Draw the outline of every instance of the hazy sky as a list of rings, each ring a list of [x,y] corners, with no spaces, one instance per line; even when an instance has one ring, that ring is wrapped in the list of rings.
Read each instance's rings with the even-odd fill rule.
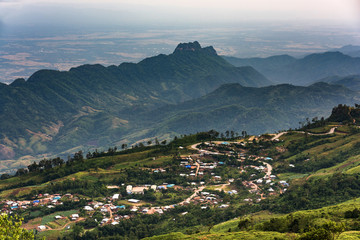
[[[0,81],[10,81],[21,77],[26,78],[38,69],[47,68],[65,70],[85,63],[100,63],[105,65],[118,64],[123,61],[138,61],[146,57],[164,53],[171,53],[178,43],[199,40],[203,46],[213,45],[219,54],[241,57],[268,56],[279,54],[288,54],[296,56],[302,56],[309,53],[325,51],[350,44],[360,45],[360,0],[0,0]]]
[[[354,27],[360,27],[360,0],[220,0],[114,0],[46,0],[0,0],[0,22],[5,25],[16,24],[20,25],[53,24],[59,25],[74,24],[116,24],[120,25],[133,24],[180,24],[198,23],[202,24],[213,23],[235,23],[251,21],[282,21],[315,23],[320,22],[336,23]]]

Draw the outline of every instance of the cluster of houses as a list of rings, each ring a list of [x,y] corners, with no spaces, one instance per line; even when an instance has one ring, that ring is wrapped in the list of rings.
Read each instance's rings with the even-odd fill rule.
[[[194,198],[192,198],[191,202],[195,204],[199,204],[202,205],[202,209],[204,209],[210,206],[214,206],[217,205],[222,208],[223,208],[223,206],[219,204],[223,202],[223,201],[219,195],[211,193],[205,191],[201,191],[203,192],[199,192]]]
[[[148,184],[141,186],[136,186],[128,185],[126,186],[126,190],[127,194],[144,194],[144,190],[152,190],[156,191],[158,190],[172,188],[176,187],[175,184],[164,183],[161,185],[152,185]]]
[[[57,205],[61,205],[63,204],[62,200],[63,198],[70,199],[74,201],[78,201],[79,199],[71,194],[69,193],[62,196],[63,195],[57,194],[50,194],[46,193],[44,194],[39,194],[36,199],[32,200],[5,200],[1,202],[0,202],[3,206],[1,210],[1,212],[7,213],[10,214],[17,210],[22,209],[27,209],[33,207],[39,206],[43,206],[49,208],[53,208]]]
[[[135,215],[133,214],[162,214],[170,209],[174,208],[175,205],[164,206],[158,207],[147,207],[136,204],[140,202],[140,200],[135,199],[128,199],[128,204],[134,204],[136,205],[115,205],[111,203],[104,203],[96,201],[90,202],[82,209],[90,216],[96,211],[100,211],[104,217],[103,218],[100,223],[102,225],[110,224],[115,225],[119,224],[119,220],[125,219],[129,219]],[[131,212],[130,213],[121,211],[127,209]]]
[[[192,178],[196,177],[200,177],[207,173],[213,176],[215,175],[212,171],[220,165],[224,165],[224,162],[216,162],[216,161],[208,163],[203,162],[199,159],[195,160],[190,156],[187,157],[182,157],[180,162],[180,166],[184,167],[185,171],[184,173],[180,173],[179,176],[184,177],[188,177]],[[219,176],[215,176],[216,181],[222,178]],[[198,155],[200,156],[198,157],[202,156],[204,155]]]
[[[272,159],[268,157],[248,156],[243,152],[236,153],[229,148],[229,143],[225,142],[220,144],[227,146],[223,153],[216,152],[216,143],[205,143],[205,148],[200,150],[200,154],[196,154],[189,156],[181,157],[180,164],[183,169],[179,175],[189,179],[188,185],[197,189],[193,195],[179,204],[189,204],[191,203],[199,205],[204,209],[211,207],[225,208],[229,207],[219,195],[203,191],[206,185],[205,180],[199,182],[194,179],[197,177],[201,177],[205,175],[210,176],[210,181],[214,183],[218,183],[226,181],[225,185],[229,185],[234,182],[234,179],[222,179],[222,177],[215,174],[217,168],[226,164],[209,155],[225,154],[229,156],[235,156],[239,162],[247,159],[251,159],[255,161],[262,161],[264,165],[261,164],[257,166],[249,165],[239,168],[239,172],[246,172],[249,167],[258,171],[251,175],[251,180],[245,181],[241,181],[243,185],[248,188],[250,192],[260,196],[255,199],[247,198],[243,200],[246,202],[259,202],[268,195],[274,195],[278,191],[285,192],[289,184],[285,181],[273,181],[277,178],[267,169],[272,167],[264,161],[271,161]],[[98,211],[102,213],[103,217],[100,224],[104,225],[108,224],[117,225],[121,219],[129,219],[136,214],[163,214],[167,211],[175,207],[176,205],[152,207],[142,205],[141,201],[136,199],[136,195],[143,194],[148,190],[158,191],[163,189],[176,188],[183,188],[174,184],[164,183],[160,185],[149,184],[138,186],[128,185],[122,184],[126,189],[127,194],[131,194],[132,199],[128,199],[126,204],[123,199],[121,202],[121,194],[116,193],[106,198],[103,202],[95,201],[90,202],[81,210],[85,211],[86,215],[91,216]],[[69,193],[64,195],[56,194],[39,194],[36,199],[29,201],[5,201],[1,202],[3,206],[2,211],[10,214],[18,209],[26,209],[35,206],[42,206],[52,208],[62,203],[62,199],[70,199],[77,202],[78,198]],[[153,174],[167,172],[162,168],[155,168],[150,170]],[[79,220],[79,214],[72,214],[69,218],[73,221]],[[226,193],[232,195],[238,194],[238,190],[227,190]],[[108,189],[119,189],[121,186],[107,186]],[[40,225],[38,230],[46,230],[46,226]],[[57,215],[54,220],[63,218],[63,216]]]
[[[239,153],[234,152],[230,147],[227,147],[231,145],[227,142],[220,143],[204,143],[200,152],[202,156],[216,154],[216,149],[217,145],[225,146],[227,150],[222,150],[221,154],[225,154],[229,156],[235,156],[237,160],[242,162],[247,159],[255,161],[259,161],[263,162],[263,165],[255,166],[251,165],[247,165],[243,167],[239,167],[240,173],[246,172],[246,168],[251,168],[257,170],[259,174],[255,173],[250,176],[252,180],[246,181],[242,181],[243,185],[247,188],[249,188],[249,192],[261,196],[255,200],[260,201],[265,198],[266,195],[274,195],[278,192],[282,193],[286,191],[289,184],[285,181],[275,182],[276,176],[270,173],[268,168],[269,164],[265,163],[274,160],[270,157],[263,157],[252,155],[246,155],[243,151]],[[199,172],[205,169],[213,169],[224,164],[223,162],[215,162],[208,165],[203,163],[199,160],[193,160],[190,155],[189,157],[183,158],[180,164],[186,168],[190,169],[191,173],[182,176],[195,176],[194,172],[199,165]],[[214,176],[213,174],[212,178],[214,182],[218,182],[222,181],[221,176]],[[229,194],[237,194],[237,190],[226,191]],[[252,202],[252,199],[243,199],[247,202]],[[245,144],[239,144],[243,146]],[[262,174],[265,173],[265,176]]]

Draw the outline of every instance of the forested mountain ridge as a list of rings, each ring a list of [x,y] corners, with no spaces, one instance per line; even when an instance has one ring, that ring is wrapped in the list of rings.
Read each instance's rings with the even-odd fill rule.
[[[224,57],[227,61],[236,66],[251,66],[258,70],[272,81],[278,83],[287,83],[304,86],[323,78],[336,75],[343,76],[358,74],[360,73],[360,57],[352,57],[337,51],[336,52],[314,53],[300,59],[296,59],[287,55],[283,55],[266,58],[244,58]]]
[[[239,131],[245,130],[252,134],[271,133],[281,129],[295,128],[299,127],[299,121],[304,121],[307,117],[311,118],[316,117],[320,118],[328,116],[331,112],[332,106],[336,105],[340,103],[347,104],[352,104],[359,101],[360,97],[359,93],[350,90],[342,86],[332,85],[325,83],[317,83],[307,87],[296,86],[285,84],[259,88],[245,87],[238,84],[225,84],[211,93],[199,98],[191,100],[175,105],[166,106],[151,111],[147,119],[153,118],[160,124],[155,124],[152,133],[168,131],[170,129],[175,132],[189,133],[197,131],[205,131],[209,129],[217,129],[220,131],[225,131],[231,129]]]
[[[13,159],[23,155],[44,153],[59,152],[72,148],[86,145],[91,147],[104,146],[114,141],[119,140],[126,134],[135,130],[127,118],[148,109],[152,109],[168,103],[176,103],[204,95],[225,83],[236,82],[246,86],[264,86],[272,83],[251,67],[236,68],[217,55],[212,47],[202,48],[198,42],[185,44],[180,44],[173,54],[167,55],[162,54],[157,56],[145,59],[137,64],[131,63],[124,63],[117,66],[85,65],[62,72],[51,70],[41,70],[33,74],[28,80],[18,79],[9,85],[0,85],[0,151],[0,159]],[[187,46],[191,51],[186,50]]]
[[[348,76],[343,76],[345,77],[337,76],[333,76],[322,79],[320,81],[326,82],[331,84],[335,84],[344,86],[354,91],[360,91],[360,75],[352,75]]]

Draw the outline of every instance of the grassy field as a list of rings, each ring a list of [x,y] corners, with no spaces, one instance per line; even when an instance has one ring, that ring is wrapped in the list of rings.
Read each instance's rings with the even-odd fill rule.
[[[65,217],[67,217],[73,214],[78,213],[78,210],[68,210],[70,211],[66,211],[56,212],[54,213],[43,217],[41,223],[43,225],[45,225],[51,222],[54,222],[55,220],[55,216],[59,215]],[[58,222],[61,223],[61,222],[62,221]]]

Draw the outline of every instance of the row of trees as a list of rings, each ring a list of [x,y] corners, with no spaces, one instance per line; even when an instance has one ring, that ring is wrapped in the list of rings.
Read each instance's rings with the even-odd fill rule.
[[[15,175],[16,176],[21,176],[29,173],[36,172],[43,172],[44,170],[48,170],[53,168],[62,166],[65,164],[68,166],[73,164],[76,162],[83,162],[84,160],[83,154],[82,151],[80,151],[75,153],[73,157],[69,156],[67,161],[66,162],[62,159],[59,157],[51,159],[44,159],[40,161],[37,164],[35,161],[31,164],[26,167],[28,168],[22,168],[18,169]]]

